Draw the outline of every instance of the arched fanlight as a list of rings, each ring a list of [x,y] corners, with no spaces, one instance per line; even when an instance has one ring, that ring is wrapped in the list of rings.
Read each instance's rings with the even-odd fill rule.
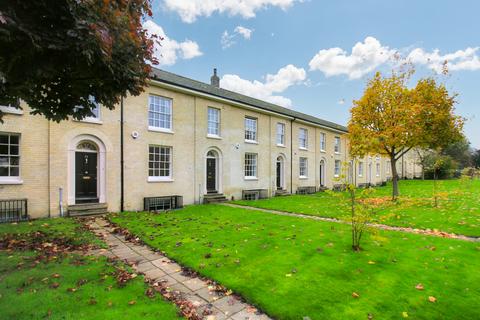
[[[93,142],[87,141],[81,141],[77,146],[77,150],[88,151],[97,151],[97,147]]]

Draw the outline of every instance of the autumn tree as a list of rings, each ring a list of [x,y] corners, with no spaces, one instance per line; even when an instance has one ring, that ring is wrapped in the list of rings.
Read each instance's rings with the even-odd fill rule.
[[[368,82],[363,95],[359,100],[354,101],[351,110],[351,118],[348,124],[351,154],[355,156],[363,156],[367,154],[381,154],[386,156],[390,159],[393,184],[393,200],[399,195],[397,166],[397,161],[405,154],[414,148],[422,148],[435,150],[458,140],[462,137],[463,119],[454,114],[455,99],[457,95],[451,95],[443,84],[439,84],[434,78],[428,78],[420,79],[412,89],[407,86],[413,72],[410,68],[392,72],[391,76],[384,76],[379,72]]]
[[[33,1],[9,0],[0,2],[0,105],[9,105],[19,107],[19,99],[25,101],[35,114],[41,114],[52,120],[59,121],[72,116],[77,119],[90,115],[96,101],[106,108],[113,109],[123,95],[127,94],[138,95],[143,89],[150,71],[149,63],[156,63],[153,53],[153,46],[156,39],[149,37],[142,27],[142,20],[146,15],[151,15],[150,0],[37,0]]]

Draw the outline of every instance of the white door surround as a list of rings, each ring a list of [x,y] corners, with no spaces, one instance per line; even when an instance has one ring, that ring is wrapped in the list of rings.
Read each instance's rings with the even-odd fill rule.
[[[68,194],[67,205],[74,205],[76,201],[75,200],[75,155],[77,151],[85,152],[85,149],[78,150],[78,146],[83,142],[93,143],[97,148],[98,159],[97,170],[97,195],[99,199],[99,203],[106,203],[106,149],[104,144],[98,137],[88,134],[81,134],[71,140],[68,147],[68,171],[67,175],[68,187]]]

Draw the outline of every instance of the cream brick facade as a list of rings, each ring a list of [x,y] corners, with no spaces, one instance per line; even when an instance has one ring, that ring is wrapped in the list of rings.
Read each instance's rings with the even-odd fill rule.
[[[336,125],[329,126],[313,122],[312,117],[302,114],[291,116],[281,108],[270,110],[255,105],[187,88],[183,85],[157,79],[150,82],[144,93],[124,99],[124,179],[125,183],[124,210],[142,210],[144,197],[157,196],[182,195],[184,204],[202,203],[206,190],[206,158],[209,151],[213,149],[217,156],[217,190],[229,199],[239,199],[245,189],[266,189],[270,197],[275,195],[277,174],[276,167],[277,159],[281,157],[283,165],[281,184],[285,191],[295,193],[299,187],[324,185],[330,189],[335,185],[334,176],[335,159],[344,163],[349,161],[348,144],[343,127]],[[108,204],[108,211],[119,211],[121,198],[120,129],[120,106],[113,110],[101,109],[100,120],[51,122],[40,116],[30,115],[28,106],[23,105],[23,114],[5,114],[4,123],[0,125],[0,133],[14,133],[20,135],[20,176],[18,181],[8,183],[0,178],[0,199],[28,199],[29,213],[32,218],[59,216],[61,207],[65,208],[75,204],[75,154],[78,143],[89,140],[98,147],[97,194],[100,202]],[[167,146],[172,148],[172,176],[166,181],[151,181],[148,170],[149,156],[149,145]],[[160,132],[149,128],[149,95],[154,95],[172,99],[172,132]],[[358,168],[352,169],[352,177],[358,185],[364,183],[379,184],[389,177],[386,159],[373,157],[364,159],[364,174],[358,177]],[[220,137],[208,136],[207,113],[209,106],[220,110]],[[244,177],[244,162],[246,152],[258,154],[257,176],[254,180]],[[245,141],[245,117],[257,118],[257,143],[250,143]],[[285,124],[285,143],[279,147],[276,140],[277,123]],[[308,145],[306,149],[299,148],[299,129],[306,129],[308,133]],[[307,174],[305,178],[299,177],[299,157],[307,157]],[[334,152],[335,136],[341,139],[340,152]],[[320,148],[321,133],[326,136],[325,151]],[[372,168],[371,178],[366,174],[370,164]],[[376,174],[376,162],[380,163],[380,172]],[[64,191],[60,202],[60,189]]]

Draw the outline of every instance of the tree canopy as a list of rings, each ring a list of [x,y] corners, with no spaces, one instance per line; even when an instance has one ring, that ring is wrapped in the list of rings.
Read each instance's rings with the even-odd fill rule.
[[[351,110],[351,118],[348,124],[351,154],[355,156],[363,156],[367,154],[380,154],[388,156],[391,161],[393,180],[393,197],[398,196],[398,177],[396,167],[396,161],[413,148],[419,148],[438,149],[462,138],[463,119],[455,114],[456,95],[451,95],[443,84],[439,84],[434,78],[424,78],[419,80],[413,88],[407,86],[413,72],[412,68],[404,71],[392,72],[391,76],[384,76],[379,72],[368,82],[363,95],[359,100],[354,101]]]
[[[10,0],[0,2],[0,105],[18,106],[19,99],[25,101],[35,114],[40,114],[51,120],[58,121],[66,119],[70,116],[80,119],[91,114],[91,110],[99,103],[112,110],[122,97],[128,94],[137,95],[142,91],[151,68],[150,64],[157,64],[153,54],[153,46],[156,39],[148,36],[142,25],[143,16],[151,15],[150,0],[40,0],[32,1]]]

